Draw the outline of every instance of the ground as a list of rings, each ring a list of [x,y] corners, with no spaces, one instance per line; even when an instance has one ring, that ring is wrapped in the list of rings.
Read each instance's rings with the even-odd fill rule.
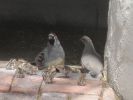
[[[96,80],[87,80],[87,84],[84,86],[78,86],[77,83],[76,79],[77,79],[79,75],[75,73],[71,73],[70,76],[70,78],[64,78],[60,77],[59,79],[59,76],[62,76],[58,74],[56,78],[54,78],[54,80],[52,84],[45,84],[45,83],[40,75],[26,75],[26,77],[24,78],[19,78],[15,77],[15,70],[7,70],[4,68],[0,68],[0,80],[3,80],[1,81],[0,82],[0,100],[40,100],[116,100],[114,92],[110,87],[104,87],[103,88],[102,81]],[[5,63],[4,61],[3,66]]]

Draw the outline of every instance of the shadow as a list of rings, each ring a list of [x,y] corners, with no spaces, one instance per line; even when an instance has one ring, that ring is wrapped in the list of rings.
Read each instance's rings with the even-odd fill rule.
[[[66,25],[61,24],[61,23],[54,26],[53,24],[53,26],[34,23],[35,24],[31,25],[32,23],[23,24],[20,26],[16,24],[18,24],[17,22],[12,25],[10,23],[4,23],[3,27],[1,23],[0,27],[1,25],[0,32],[0,61],[6,61],[10,59],[11,58],[22,58],[31,62],[33,61],[35,57],[45,46],[47,42],[47,35],[48,35],[50,31],[52,31],[56,33],[65,51],[66,55],[66,63],[69,64],[80,64],[80,59],[82,52],[83,48],[83,44],[78,40],[84,35],[88,35],[93,41],[96,49],[103,57],[105,43],[106,39],[106,29],[98,29],[86,27],[78,26],[72,26],[65,24]]]

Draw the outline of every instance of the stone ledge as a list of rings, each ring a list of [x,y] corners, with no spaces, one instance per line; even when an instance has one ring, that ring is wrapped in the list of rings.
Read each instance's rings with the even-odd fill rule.
[[[69,99],[70,97],[70,100],[99,100],[99,96],[97,95],[70,95]]]
[[[119,100],[121,99],[117,99],[117,97],[113,89],[109,87],[107,88],[105,88],[103,94],[103,98],[102,96],[103,100]]]
[[[43,93],[40,99],[41,100],[68,100],[67,97],[68,99],[68,95],[63,93]]]
[[[10,88],[13,78],[15,74],[15,70],[7,70],[4,68],[0,68],[0,81],[1,79],[0,84],[0,92],[8,92]]]
[[[0,82],[0,100],[45,100],[43,99],[48,100],[99,100],[99,95],[102,100],[117,100],[114,92],[112,88],[105,88],[104,91],[101,90],[103,90],[102,86],[102,82],[97,80],[88,80],[86,86],[78,86],[77,84],[77,80],[73,78],[54,78],[54,82],[51,84],[45,84],[45,82],[43,81],[41,76],[35,75],[29,76],[31,75],[26,75],[25,78],[17,78],[13,76],[16,74],[15,73],[15,70],[7,70],[4,68],[0,68],[0,80],[3,80],[1,81]],[[101,94],[100,96],[101,92],[103,92],[103,93],[102,97]],[[11,89],[11,91],[8,90]],[[13,77],[14,77],[14,81],[13,78]],[[5,92],[7,93],[2,93]],[[12,82],[12,86],[11,84]]]
[[[93,95],[79,95],[71,94],[57,93],[43,93],[40,100],[99,100],[99,96]]]
[[[85,86],[79,86],[78,87],[77,82],[76,80],[68,79],[62,78],[64,79],[60,78],[54,78],[54,83],[52,84],[45,84],[43,83],[41,88],[41,92],[43,93],[47,93],[52,92],[59,93],[74,94],[88,94],[99,95],[101,93],[102,87],[102,86],[100,81],[87,81],[87,85]]]
[[[8,61],[0,61],[0,68],[5,68],[6,64],[7,66]]]
[[[35,95],[29,95],[25,94],[11,93],[0,93],[0,100],[37,100]]]
[[[12,84],[11,91],[11,92],[15,93],[19,93],[32,94],[37,94],[39,90],[39,88],[43,79],[42,78],[42,77],[34,75],[31,76],[27,75],[26,74],[25,78],[16,78],[16,76]]]

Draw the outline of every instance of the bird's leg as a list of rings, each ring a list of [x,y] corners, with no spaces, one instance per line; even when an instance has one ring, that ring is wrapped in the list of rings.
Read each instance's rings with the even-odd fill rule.
[[[45,78],[45,82],[48,83],[52,83],[53,81],[53,79],[56,73],[56,68],[54,66],[50,66],[52,67],[49,67],[46,73]]]
[[[65,73],[64,71],[65,77],[65,78],[69,78],[68,73],[69,75],[70,69],[66,68],[64,69]]]
[[[85,81],[86,73],[80,73],[80,79],[79,77],[78,85],[83,86],[86,84],[86,79]]]
[[[51,84],[53,81],[53,79],[56,74],[56,70],[55,66],[52,66],[50,72],[50,76],[49,76]]]
[[[66,71],[65,72],[65,78],[69,78],[69,74],[68,76],[69,72],[68,70]]]
[[[47,83],[50,83],[49,79],[50,81],[49,76],[50,72],[47,68],[45,71],[44,69],[44,72],[42,76],[44,81]]]
[[[52,83],[50,79],[50,73],[48,72],[46,72],[45,77],[42,78],[44,79],[46,83]]]
[[[42,77],[45,82],[46,77],[46,73],[43,72]]]
[[[56,74],[56,70],[51,73],[50,78],[51,84],[53,81],[53,79]]]
[[[16,75],[16,77],[19,78],[24,78],[25,77],[24,72],[21,68],[17,68],[16,72],[17,70]]]

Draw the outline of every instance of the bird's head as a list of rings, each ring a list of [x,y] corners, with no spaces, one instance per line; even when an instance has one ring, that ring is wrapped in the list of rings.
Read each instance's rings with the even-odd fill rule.
[[[54,33],[50,33],[48,36],[48,41],[50,45],[54,45],[57,40],[58,39],[56,34]]]
[[[85,35],[80,38],[80,39],[83,44],[93,43],[92,42],[92,40],[87,36]]]
[[[80,39],[85,46],[85,48],[87,51],[93,53],[91,52],[96,52],[96,50],[95,49],[92,41],[88,36],[84,35],[84,36],[80,38],[82,39]]]

